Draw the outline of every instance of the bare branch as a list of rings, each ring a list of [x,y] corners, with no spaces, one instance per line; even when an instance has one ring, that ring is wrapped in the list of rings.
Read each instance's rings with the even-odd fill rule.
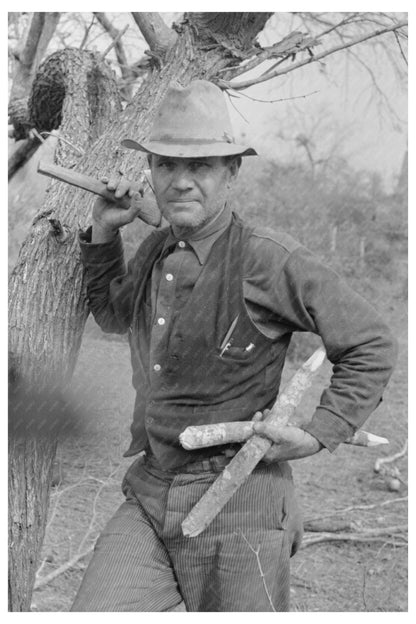
[[[403,50],[398,33],[396,32],[394,32],[395,37],[402,57],[403,58],[406,65],[408,65],[408,60]]]
[[[104,59],[111,50],[111,49],[115,48],[117,57],[119,56],[121,45],[120,41],[122,37],[128,29],[130,25],[126,25],[122,31],[117,31],[117,35],[114,38],[112,42],[101,54],[101,59]],[[123,65],[125,65],[126,58],[123,49],[121,57],[124,56],[123,61]]]
[[[258,84],[287,73],[291,72],[311,63],[318,62],[326,57],[344,49],[357,45],[372,38],[380,36],[383,34],[396,31],[400,28],[407,26],[408,21],[401,21],[389,27],[385,27],[365,34],[361,36],[333,47],[319,54],[311,56],[288,67],[273,71],[268,72],[262,76],[242,82],[227,82],[223,80],[218,80],[218,85],[223,89],[231,89],[238,90],[245,89],[251,86]]]
[[[111,481],[121,466],[117,466],[107,477],[104,481],[96,478],[90,475],[63,489],[57,495],[57,499],[55,503],[51,518],[48,524],[49,527],[56,513],[57,507],[62,495],[70,490],[83,484],[89,480],[93,480],[101,484],[94,497],[91,517],[88,526],[82,539],[78,547],[78,552],[68,560],[50,573],[44,576],[39,575],[44,566],[44,561],[37,572],[37,579],[33,589],[38,589],[48,584],[60,575],[74,567],[78,562],[89,554],[94,549],[94,542],[85,548],[86,542],[92,537],[97,518],[97,503],[103,490]]]
[[[41,13],[34,13],[33,16],[24,48],[20,55],[20,62],[28,68],[31,68],[39,63],[54,32],[61,13],[49,13],[43,12]]]
[[[84,548],[85,544],[91,535],[97,520],[97,503],[104,488],[107,487],[112,478],[116,475],[119,469],[118,465],[110,474],[105,481],[101,481],[97,479],[93,479],[95,480],[101,483],[101,484],[96,493],[93,502],[92,513],[87,531],[86,531],[82,540],[78,548],[78,553],[82,553]]]
[[[277,43],[270,46],[259,51],[254,58],[237,68],[224,68],[221,72],[228,72],[232,71],[234,78],[239,75],[243,74],[255,68],[264,62],[272,58],[280,58],[279,64],[287,59],[292,55],[308,49],[319,43],[316,37],[312,37],[298,31],[294,31]]]
[[[248,99],[252,101],[264,103],[276,103],[286,101],[299,99],[303,99],[320,92],[318,90],[302,95],[297,96],[293,96],[286,98],[281,98],[270,100],[266,100],[252,97],[242,92],[241,93],[237,92],[235,95],[231,90],[227,92],[230,97],[239,97],[243,96]]]
[[[15,149],[11,155],[8,160],[8,179],[10,180],[15,174],[30,158],[36,151],[39,148],[40,144],[39,140],[33,137],[23,140],[20,145]]]
[[[332,517],[340,514],[344,515],[352,511],[367,511],[372,510],[376,508],[404,502],[408,501],[408,497],[395,498],[369,505],[358,505],[336,510],[322,516],[319,516],[306,519],[305,522],[310,522],[323,519]]]
[[[40,40],[44,23],[44,13],[38,13],[33,14],[25,44],[19,55],[20,62],[27,67],[30,67],[35,57],[37,48]]]
[[[380,87],[377,80],[376,76],[374,72],[368,64],[353,50],[347,50],[347,53],[354,58],[356,62],[364,68],[369,75],[376,95],[378,95],[380,103],[384,103],[384,104],[392,118],[394,118],[400,123],[402,122],[394,108],[391,104],[386,94]]]
[[[408,542],[403,534],[408,531],[408,525],[398,525],[388,527],[373,529],[369,529],[354,533],[333,533],[327,532],[304,537],[300,549],[303,549],[309,546],[327,541],[340,541],[363,542],[381,541],[399,546],[399,544],[395,541],[397,538],[406,543]],[[392,536],[394,540],[386,540],[386,536]]]
[[[378,458],[375,463],[374,468],[374,472],[380,472],[381,466],[387,463],[391,463],[402,457],[407,453],[408,447],[408,440],[406,439],[405,443],[400,451],[392,455],[386,457]]]
[[[95,15],[94,12],[91,20],[88,26],[85,27],[85,32],[82,40],[80,44],[79,49],[84,49],[84,47],[88,39],[89,34],[93,25],[94,25],[95,17]]]
[[[177,38],[177,33],[168,27],[157,12],[132,12],[133,18],[150,48],[151,51],[158,55],[163,55],[173,46]]]
[[[94,546],[93,544],[84,551],[74,556],[57,568],[47,575],[37,579],[34,586],[34,589],[38,589],[48,584],[60,575],[74,567],[78,562],[92,552]]]
[[[266,583],[265,576],[261,563],[259,554],[260,550],[260,546],[258,546],[257,550],[252,546],[241,530],[239,533],[249,548],[256,558],[257,565],[262,581],[268,600],[273,612],[277,612],[272,601],[271,595]]]
[[[113,25],[104,13],[100,12],[94,12],[94,15],[105,31],[106,31],[113,41],[113,46],[115,49],[116,56],[120,66],[122,73],[123,77],[127,77],[126,67],[128,67],[128,62],[126,54],[123,45],[121,41],[122,34],[127,30],[127,26],[123,31],[120,31],[116,28]],[[105,57],[109,50],[103,53],[103,58]]]
[[[339,22],[330,26],[328,26],[325,30],[318,34],[317,38],[319,38],[330,33],[331,32],[340,28],[341,27],[354,21],[356,16],[360,14],[357,13],[351,13],[353,14],[349,15],[345,18]]]

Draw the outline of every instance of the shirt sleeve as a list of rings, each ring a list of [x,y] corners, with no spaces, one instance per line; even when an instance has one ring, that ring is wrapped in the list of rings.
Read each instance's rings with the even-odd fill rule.
[[[332,270],[321,262],[304,247],[299,246],[286,254],[286,260],[273,277],[272,302],[273,310],[279,321],[289,326],[292,331],[311,331],[322,337],[329,361],[334,365],[329,387],[322,393],[319,405],[316,409],[310,422],[302,428],[315,437],[331,452],[342,442],[352,435],[365,421],[381,401],[383,391],[391,375],[397,356],[397,344],[389,329],[375,309],[353,290]]]
[[[131,314],[133,291],[133,260],[131,260],[126,268],[121,237],[119,231],[113,240],[107,243],[91,243],[91,227],[81,234],[79,238],[81,254],[81,259],[85,268],[86,274],[87,295],[90,309],[96,321],[104,332],[121,334],[126,332],[131,323]]]

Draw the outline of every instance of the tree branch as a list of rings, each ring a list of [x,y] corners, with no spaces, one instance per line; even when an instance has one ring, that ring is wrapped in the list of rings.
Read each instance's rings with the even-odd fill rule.
[[[114,47],[118,63],[119,63],[121,71],[123,77],[126,78],[128,73],[126,69],[128,65],[127,57],[122,43],[120,39],[121,34],[119,30],[113,26],[113,25],[104,13],[100,12],[94,12],[95,17],[102,27],[108,34],[114,43]]]
[[[39,43],[44,23],[44,13],[37,12],[33,14],[28,33],[24,46],[19,55],[19,59],[22,64],[27,67],[31,66],[36,54],[37,47]]]
[[[168,27],[157,12],[132,12],[132,16],[137,25],[150,48],[151,51],[158,55],[164,55],[174,44],[177,38],[177,33]]]
[[[257,55],[244,64],[236,68],[232,68],[233,77],[243,74],[255,68],[264,62],[272,58],[280,58],[281,63],[292,55],[309,48],[319,43],[318,38],[309,36],[297,31],[294,31],[277,43],[265,48],[259,50]],[[230,72],[231,68],[225,68],[223,72]]]
[[[319,54],[311,56],[288,67],[268,72],[259,77],[241,82],[227,82],[223,80],[218,80],[218,85],[223,89],[228,89],[241,90],[291,72],[311,63],[317,62],[328,56],[333,54],[339,51],[359,44],[367,40],[381,35],[390,32],[396,31],[400,28],[407,26],[408,21],[402,21],[389,27],[385,27],[358,37],[348,42],[343,43],[333,47]]]
[[[41,145],[40,141],[36,138],[29,138],[22,141],[20,145],[16,148],[8,159],[8,180],[10,180],[21,167],[25,164]]]
[[[397,525],[395,526],[373,529],[369,529],[354,533],[333,533],[327,532],[319,534],[315,534],[310,536],[305,536],[300,548],[302,549],[315,544],[327,541],[344,541],[359,542],[386,541],[386,543],[391,543],[391,540],[385,540],[386,536],[398,537],[402,540],[406,540],[402,534],[408,531],[408,525]],[[398,545],[395,541],[394,545]]]
[[[59,21],[60,13],[43,13],[34,13],[25,45],[20,55],[20,62],[28,68],[38,65],[43,55]]]

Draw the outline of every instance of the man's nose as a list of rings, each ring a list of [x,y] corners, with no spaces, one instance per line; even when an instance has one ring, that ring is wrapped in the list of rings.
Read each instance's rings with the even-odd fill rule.
[[[193,187],[193,180],[190,170],[184,167],[176,169],[173,180],[173,184],[174,188],[182,191],[187,190]]]

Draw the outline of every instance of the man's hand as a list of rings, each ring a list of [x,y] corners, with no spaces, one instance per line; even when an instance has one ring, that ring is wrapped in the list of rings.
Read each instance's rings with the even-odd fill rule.
[[[266,463],[270,463],[278,461],[285,461],[297,459],[312,455],[320,451],[323,447],[319,441],[310,434],[296,426],[287,425],[282,427],[274,424],[265,422],[259,419],[264,416],[258,411],[253,418],[254,424],[254,432],[268,438],[274,443],[263,459]]]
[[[119,228],[133,221],[139,213],[142,205],[142,196],[139,191],[139,185],[125,177],[120,173],[114,173],[110,178],[104,177],[100,180],[107,185],[107,190],[114,192],[114,198],[119,199],[125,196],[131,199],[130,207],[127,209],[119,207],[114,203],[98,197],[95,202],[92,215],[92,243],[102,243],[111,241],[114,237]]]

